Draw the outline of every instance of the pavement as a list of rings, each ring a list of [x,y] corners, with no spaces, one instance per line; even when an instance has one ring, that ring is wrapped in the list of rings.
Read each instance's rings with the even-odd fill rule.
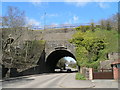
[[[94,88],[118,88],[119,84],[118,85],[118,80],[110,79],[98,79],[90,81],[94,84]]]
[[[64,88],[90,88],[94,87],[94,84],[90,81],[92,80],[75,80],[75,73],[71,74],[68,74],[64,80],[65,81],[61,83],[61,87]]]

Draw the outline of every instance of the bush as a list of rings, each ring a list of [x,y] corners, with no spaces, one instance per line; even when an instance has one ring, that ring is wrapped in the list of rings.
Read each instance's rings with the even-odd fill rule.
[[[79,73],[76,73],[76,75],[75,79],[78,80],[86,80],[85,76]]]
[[[118,52],[119,50],[118,51],[119,47],[118,49],[119,45],[118,47],[118,41],[120,37],[120,35],[117,31],[113,30],[108,30],[97,28],[94,32],[90,30],[85,31],[87,32],[82,32],[80,27],[76,28],[78,29],[76,33],[74,34],[72,39],[71,39],[68,41],[76,46],[76,53],[75,51],[76,59],[77,61],[79,66],[86,67],[90,67],[96,69],[99,67],[99,62],[105,60],[109,59],[107,58],[109,57],[106,57],[108,53],[114,52]]]

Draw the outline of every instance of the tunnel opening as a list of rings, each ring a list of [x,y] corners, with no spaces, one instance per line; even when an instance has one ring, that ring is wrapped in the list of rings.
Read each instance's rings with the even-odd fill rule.
[[[61,58],[68,57],[70,57],[74,59],[75,60],[76,60],[75,56],[70,52],[66,50],[56,50],[51,53],[50,54],[47,58],[46,61],[46,66],[47,72],[54,72],[56,67],[59,60],[61,60]]]
[[[54,71],[56,73],[67,73],[65,72],[69,73],[76,72],[78,71],[77,67],[76,60],[71,57],[67,56],[68,57],[64,57],[59,60]]]

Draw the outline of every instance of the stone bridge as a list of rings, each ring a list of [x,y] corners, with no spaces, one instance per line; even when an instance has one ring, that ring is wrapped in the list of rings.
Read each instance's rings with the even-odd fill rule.
[[[71,57],[75,59],[75,46],[73,44],[69,43],[69,42],[68,40],[72,38],[72,36],[75,32],[75,30],[73,29],[63,29],[59,30],[45,30],[44,34],[43,32],[44,38],[42,38],[46,41],[45,46],[45,58],[46,66],[47,70],[52,71],[54,71],[56,65],[58,61],[59,60],[64,57],[67,56]]]

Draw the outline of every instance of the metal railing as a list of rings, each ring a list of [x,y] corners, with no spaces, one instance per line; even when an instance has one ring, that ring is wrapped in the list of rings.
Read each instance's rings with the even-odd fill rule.
[[[90,23],[80,23],[78,24],[63,24],[55,25],[51,25],[39,26],[35,26],[31,28],[34,30],[43,30],[44,28],[47,29],[55,29],[68,28],[75,28],[82,25],[84,26],[85,25],[90,25]]]

